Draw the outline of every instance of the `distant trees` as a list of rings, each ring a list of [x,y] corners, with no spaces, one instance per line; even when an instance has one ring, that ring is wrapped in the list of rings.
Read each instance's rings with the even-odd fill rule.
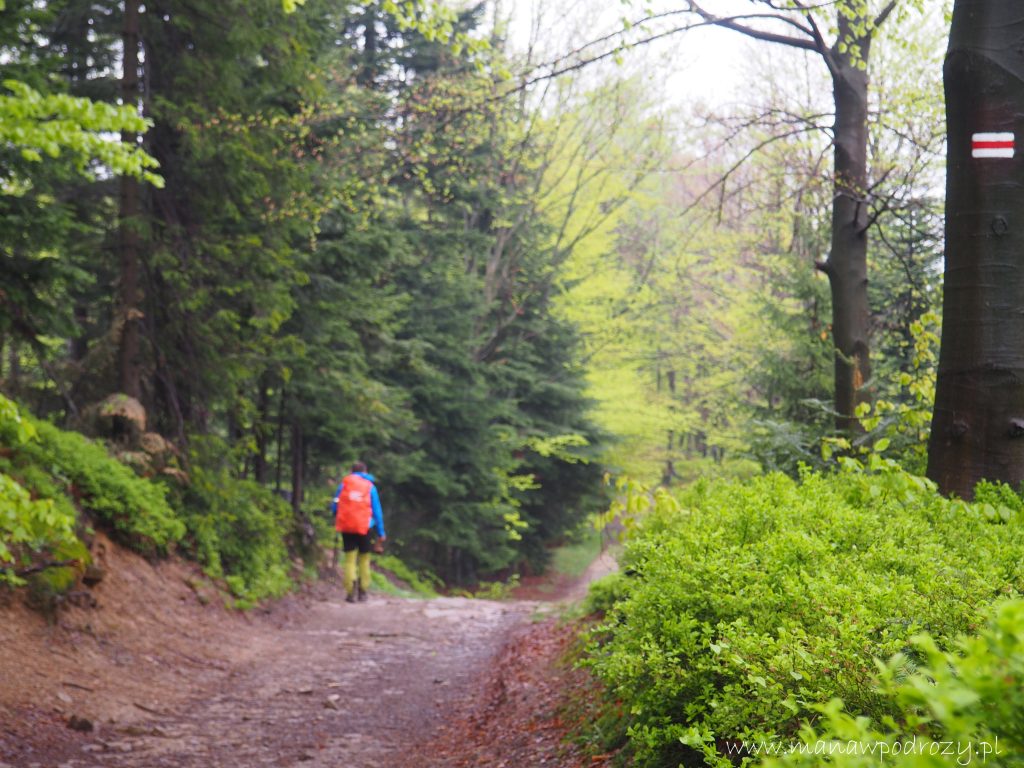
[[[5,218],[0,230],[3,271],[0,386],[42,413],[92,430],[91,414],[113,393],[129,394],[145,407],[144,429],[174,442],[170,466],[143,463],[142,471],[164,477],[179,497],[219,518],[248,481],[288,494],[297,526],[327,502],[326,479],[358,456],[378,472],[394,538],[411,558],[461,582],[543,557],[545,544],[575,527],[600,494],[599,434],[588,418],[581,371],[575,364],[576,331],[551,309],[558,255],[546,222],[531,214],[537,195],[535,152],[522,103],[502,100],[501,52],[470,44],[480,20],[479,7],[447,20],[461,45],[444,44],[430,25],[411,22],[386,1],[351,7],[309,0],[296,12],[278,0],[231,1],[216,8],[173,0],[138,3],[55,0],[8,3],[0,13],[0,47],[27,85],[49,83],[91,102],[63,102],[67,109],[96,109],[88,130],[122,131],[122,141],[84,145],[74,132],[59,160],[37,161],[27,140],[0,150]],[[109,170],[146,175],[142,147],[160,163],[163,187],[112,178]],[[15,85],[16,104],[0,102],[13,115],[32,95]],[[83,186],[74,164],[90,167],[97,181]],[[196,529],[188,539],[201,551],[205,533]],[[185,492],[177,482],[202,477]],[[126,108],[102,112],[119,99]],[[139,462],[137,446],[123,446]]]
[[[736,31],[754,39],[810,51],[820,56],[832,78],[835,115],[833,130],[833,200],[829,254],[816,265],[829,279],[832,301],[832,332],[835,348],[835,393],[836,426],[843,431],[857,427],[856,406],[871,399],[865,385],[871,380],[871,337],[867,258],[873,188],[868,173],[869,84],[868,67],[873,38],[896,8],[899,0],[887,0],[877,6],[866,0],[841,0],[830,9],[832,20],[824,19],[825,12],[796,0],[779,4],[768,0],[751,1],[766,8],[746,16],[719,16],[690,1],[687,8],[705,22]]]
[[[796,472],[797,465],[821,462],[820,438],[832,434],[834,361],[829,289],[813,265],[830,248],[834,190],[830,78],[818,65],[817,56],[792,55],[778,46],[763,46],[748,66],[747,85],[732,96],[736,103],[671,117],[677,140],[664,139],[658,173],[640,183],[606,226],[574,252],[567,275],[568,312],[583,327],[594,390],[602,403],[601,417],[622,439],[609,449],[612,462],[649,481],[683,482],[703,472],[751,471],[753,457],[762,467]],[[867,329],[874,340],[872,392],[889,403],[906,401],[900,382],[918,377],[911,327],[938,302],[937,265],[941,255],[941,199],[935,190],[943,141],[940,94],[926,75],[935,68],[940,26],[909,21],[879,32],[873,49],[879,63],[869,101],[870,142],[866,147],[871,196],[863,201],[873,231],[865,252],[869,271]],[[619,117],[620,131],[632,147],[652,131]],[[614,105],[614,97],[595,91],[595,102]],[[601,183],[616,190],[613,170]],[[609,166],[617,167],[614,151],[603,156]],[[628,413],[617,407],[623,398],[631,403]],[[886,427],[894,417],[888,410],[881,418]]]
[[[857,405],[870,403],[871,357],[871,326],[867,268],[868,234],[884,204],[877,199],[876,186],[881,180],[871,178],[868,167],[869,119],[870,100],[868,66],[873,42],[880,28],[891,18],[918,4],[896,0],[843,0],[821,6],[796,0],[749,0],[750,13],[720,12],[692,0],[663,9],[644,8],[641,18],[620,35],[609,35],[593,40],[551,63],[543,76],[570,71],[606,57],[621,54],[623,49],[703,26],[715,26],[735,31],[752,39],[815,54],[825,65],[832,81],[834,120],[831,130],[833,149],[833,201],[827,254],[817,254],[816,266],[829,278],[832,306],[831,334],[834,344],[834,401],[837,429],[848,432],[857,430]]]

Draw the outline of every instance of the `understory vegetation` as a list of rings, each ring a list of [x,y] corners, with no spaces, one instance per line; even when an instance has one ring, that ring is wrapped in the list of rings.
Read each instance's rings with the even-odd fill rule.
[[[90,564],[88,544],[99,529],[121,544],[148,557],[164,556],[173,550],[196,559],[211,578],[221,580],[242,607],[256,600],[282,594],[293,585],[292,543],[288,538],[292,518],[287,503],[257,484],[231,478],[228,474],[197,473],[185,487],[170,479],[161,481],[144,478],[109,453],[105,445],[37,420],[19,410],[15,404],[0,395],[0,465],[2,488],[0,499],[0,584],[23,585],[27,578],[50,585],[56,594],[67,589]]]
[[[1006,486],[981,485],[972,503],[942,497],[931,482],[890,465],[872,471],[851,460],[842,472],[827,474],[804,470],[798,479],[771,473],[746,482],[701,481],[682,492],[633,490],[624,508],[642,513],[642,521],[627,543],[620,574],[597,588],[591,600],[607,614],[593,634],[587,663],[606,686],[609,708],[624,712],[618,731],[635,766],[730,765],[741,757],[756,761],[780,746],[833,740],[885,744],[916,736],[919,741],[999,742],[1005,755],[1021,755],[1024,711],[1020,706],[1021,644],[1024,634],[1024,501]],[[824,758],[818,753],[789,755],[783,764],[811,765]],[[879,756],[854,754],[835,760],[840,765],[868,765]],[[934,758],[905,756],[908,765],[938,765]]]

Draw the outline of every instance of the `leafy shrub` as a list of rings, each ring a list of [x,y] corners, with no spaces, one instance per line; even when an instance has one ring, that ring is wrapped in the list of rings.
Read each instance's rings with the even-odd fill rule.
[[[223,579],[244,607],[259,599],[283,595],[291,586],[288,541],[294,529],[290,505],[257,482],[235,478],[229,468],[231,463],[218,439],[194,440],[190,485],[175,491],[180,495],[178,508],[184,510],[183,517],[188,530],[186,541],[188,548],[210,576]]]
[[[960,639],[954,652],[942,651],[935,639],[925,633],[911,640],[916,655],[927,660],[927,666],[906,677],[909,658],[899,653],[880,669],[879,692],[891,703],[896,715],[890,723],[876,724],[847,713],[837,698],[820,708],[824,721],[819,727],[805,727],[801,732],[801,746],[793,745],[784,757],[767,760],[764,764],[778,768],[819,765],[826,762],[846,768],[873,768],[881,763],[909,768],[942,765],[967,765],[974,762],[988,766],[1024,766],[1024,600],[1002,602],[981,635]]]
[[[913,473],[924,473],[927,465],[927,452],[933,411],[938,360],[940,317],[935,311],[929,311],[909,324],[912,347],[907,368],[896,373],[894,381],[890,382],[890,389],[895,390],[893,398],[880,397],[871,405],[864,403],[858,406],[857,413],[865,433],[851,446],[844,438],[837,441],[844,450],[853,449],[862,453],[874,451],[898,462],[906,470]]]
[[[18,567],[30,567],[34,559],[49,557],[59,559],[75,550],[78,540],[74,532],[75,515],[60,507],[51,499],[32,499],[27,491],[11,477],[0,473],[0,583],[19,585],[25,582],[17,574]]]
[[[115,539],[144,554],[165,554],[173,543],[181,539],[185,532],[185,527],[167,501],[165,487],[137,476],[132,469],[111,458],[104,447],[75,432],[63,431],[46,422],[37,422],[38,440],[25,445],[25,456],[40,466],[52,465],[55,476],[66,479],[70,491],[94,520],[107,526]]]
[[[69,514],[67,508],[59,508],[52,499],[34,499],[22,485],[7,474],[13,451],[35,437],[36,432],[31,423],[22,418],[15,404],[0,395],[0,433],[7,448],[0,456],[0,511],[0,583],[19,585],[25,581],[17,575],[17,568],[30,566],[33,559],[58,549],[74,545],[77,541],[74,531],[74,510]]]
[[[137,478],[131,471],[109,457],[103,448],[74,433],[65,432],[20,413],[15,403],[0,396],[0,478],[0,568],[0,582],[21,583],[15,572],[18,568],[53,560],[87,560],[87,551],[75,533],[79,515],[72,498],[98,522],[106,524],[116,537],[145,552],[163,551],[184,534],[184,528],[166,502],[162,488]],[[55,574],[56,582],[68,581],[66,574]]]
[[[624,702],[631,715],[629,734],[638,765],[674,765],[686,759],[729,765],[718,753],[723,741],[736,739],[769,740],[795,736],[802,722],[832,698],[841,697],[850,711],[879,720],[899,713],[892,699],[872,686],[876,660],[904,651],[908,664],[924,660],[908,641],[926,629],[941,649],[975,629],[984,608],[1002,595],[1017,595],[1024,586],[1024,525],[1019,514],[989,516],[983,504],[942,499],[929,481],[903,473],[882,460],[879,473],[867,473],[851,460],[845,473],[825,476],[805,471],[799,482],[775,473],[745,483],[703,482],[675,497],[661,493],[628,500],[627,507],[653,506],[623,558],[632,576],[623,580],[625,592],[593,639],[590,664],[605,683],[611,696]]]
[[[620,572],[614,572],[594,581],[589,585],[588,592],[583,604],[583,609],[586,615],[601,613],[606,613],[625,597],[629,587],[628,576]]]
[[[164,552],[184,534],[184,526],[167,503],[163,487],[137,477],[132,470],[110,457],[103,446],[92,442],[78,433],[63,431],[48,423],[35,420],[19,412],[9,400],[3,414],[0,418],[0,443],[10,447],[4,456],[3,472],[17,478],[34,499],[51,502],[62,522],[51,516],[49,523],[57,536],[58,527],[73,525],[77,515],[69,496],[97,522],[107,526],[115,538],[139,551],[149,554]]]
[[[376,555],[373,560],[374,566],[390,573],[407,585],[413,594],[423,597],[434,597],[438,595],[437,588],[443,585],[439,579],[431,573],[417,572],[413,570],[400,559],[392,555]],[[390,584],[383,575],[374,573],[374,585],[382,588]],[[377,576],[381,576],[378,582]]]

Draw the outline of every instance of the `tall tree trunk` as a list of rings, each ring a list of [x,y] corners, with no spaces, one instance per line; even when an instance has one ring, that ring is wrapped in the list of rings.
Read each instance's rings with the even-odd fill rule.
[[[123,324],[118,358],[119,368],[118,374],[120,391],[137,399],[141,399],[140,324],[139,213],[139,181],[125,174],[120,180],[120,245],[119,310]],[[139,95],[139,0],[125,0],[122,33],[124,53],[121,91],[124,105],[136,106]],[[134,145],[138,139],[137,133],[122,132],[121,142]]]
[[[264,374],[258,382],[257,405],[257,417],[254,429],[255,453],[253,459],[253,475],[256,482],[263,484],[267,481],[267,457],[270,409],[271,403],[268,377]]]
[[[282,486],[283,443],[284,426],[287,397],[287,390],[286,385],[282,386],[278,414],[278,418],[276,434],[276,460],[275,483],[275,492],[280,493]]]
[[[667,453],[665,465],[663,472],[662,484],[666,486],[671,485],[676,476],[676,472],[673,461],[675,446],[675,430],[669,429],[667,433]],[[674,404],[676,393],[676,372],[674,369],[668,371],[666,376],[670,399]]]
[[[376,78],[378,73],[377,51],[378,47],[377,32],[377,14],[375,6],[371,5],[367,8],[363,18],[364,26],[364,40],[363,63],[356,75],[357,84],[365,86],[372,85]]]
[[[942,340],[927,472],[944,493],[971,498],[975,484],[982,479],[1005,482],[1018,489],[1024,479],[1024,311],[1024,187],[1020,182],[1024,168],[1013,140],[1024,115],[1024,63],[1019,42],[1024,38],[1024,19],[1016,2],[956,2],[944,70],[948,131],[945,277]],[[977,136],[996,133],[1007,137]]]
[[[12,335],[9,340],[8,357],[8,375],[6,383],[8,392],[16,395],[20,386],[21,372],[19,343],[16,336]]]
[[[868,123],[868,79],[866,70],[859,69],[850,55],[834,51],[831,60],[835,109],[834,142],[834,196],[832,214],[831,249],[826,261],[818,266],[829,278],[832,301],[833,321],[836,428],[841,431],[852,431],[858,427],[855,411],[857,404],[871,400],[863,385],[870,379],[870,317],[867,288],[867,241],[868,213],[866,204]],[[865,63],[868,59],[870,39],[861,39],[857,45],[860,57]],[[849,24],[840,17],[839,41],[851,41]]]
[[[304,466],[304,435],[300,424],[294,422],[291,427],[292,473],[292,509],[295,516],[299,515],[303,498],[304,488],[303,478]]]
[[[898,0],[889,0],[877,16],[871,17],[868,3],[838,0],[836,7],[836,36],[834,45],[827,47],[812,11],[802,3],[770,5],[777,10],[769,18],[785,20],[804,33],[793,37],[777,29],[762,28],[747,22],[760,15],[719,17],[699,7],[697,0],[689,0],[689,10],[710,23],[739,32],[751,38],[819,54],[829,69],[833,84],[835,113],[834,136],[834,192],[830,251],[827,258],[815,265],[829,277],[833,308],[833,339],[835,350],[835,402],[837,430],[850,432],[861,428],[855,415],[857,406],[872,399],[865,386],[870,379],[870,316],[867,289],[867,231],[869,220],[867,200],[868,92],[867,67],[873,35],[898,5]],[[751,0],[756,6],[763,0]]]
[[[73,311],[75,326],[75,335],[70,342],[69,349],[69,353],[72,361],[78,363],[85,359],[88,352],[88,337],[86,328],[88,321],[88,307],[83,304],[76,304]]]

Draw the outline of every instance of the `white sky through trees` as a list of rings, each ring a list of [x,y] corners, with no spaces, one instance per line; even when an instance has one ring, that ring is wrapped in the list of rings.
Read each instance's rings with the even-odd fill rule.
[[[624,52],[620,58],[620,68],[626,72],[642,72],[658,92],[650,94],[673,108],[701,102],[709,108],[748,98],[747,82],[757,80],[756,71],[765,65],[765,56],[799,58],[807,54],[778,45],[751,40],[734,31],[711,27],[699,28],[679,33]],[[533,62],[552,61],[605,36],[622,31],[625,19],[637,20],[646,12],[658,14],[679,8],[682,4],[671,0],[625,3],[600,0],[496,0],[498,16],[509,20],[509,43],[514,51],[521,54],[531,49]],[[748,0],[704,0],[705,9],[722,16],[764,10]],[[944,11],[949,4],[946,0],[929,0],[928,22],[943,24]],[[650,26],[651,31],[661,31],[673,23],[682,25],[682,16]],[[820,67],[823,84],[828,82],[823,62],[814,61],[810,67]],[[609,58],[604,65],[614,66]]]

